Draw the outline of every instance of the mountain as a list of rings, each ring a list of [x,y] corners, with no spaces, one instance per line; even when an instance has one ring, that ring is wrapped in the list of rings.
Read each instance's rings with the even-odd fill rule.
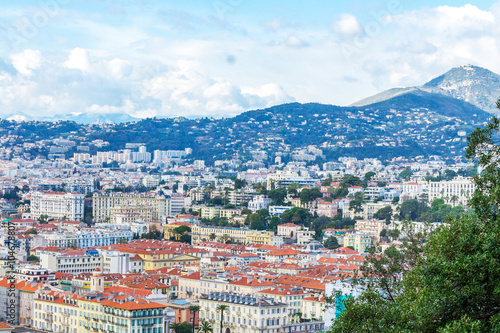
[[[392,89],[361,100],[350,106],[364,106],[388,100],[394,97],[419,91],[447,96],[469,103],[491,114],[498,114],[499,110],[496,107],[496,102],[500,96],[500,75],[494,73],[486,69],[476,66],[468,65],[457,67],[419,87],[413,87]]]

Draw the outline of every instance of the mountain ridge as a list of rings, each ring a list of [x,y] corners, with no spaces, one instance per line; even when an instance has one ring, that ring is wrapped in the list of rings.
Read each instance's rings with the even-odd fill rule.
[[[496,107],[496,102],[500,96],[500,75],[482,67],[471,65],[463,65],[452,69],[420,86],[401,88],[393,88],[360,100],[349,106],[364,106],[384,101],[397,96],[417,91],[422,91],[430,93],[439,94],[467,102],[489,113],[498,115],[500,112]]]

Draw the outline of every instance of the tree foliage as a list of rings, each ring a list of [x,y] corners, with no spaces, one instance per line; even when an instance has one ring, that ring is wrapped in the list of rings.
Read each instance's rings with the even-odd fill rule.
[[[330,333],[346,332],[500,332],[500,217],[499,213],[500,195],[500,151],[498,137],[500,126],[499,120],[494,117],[485,129],[477,129],[468,138],[466,157],[477,162],[484,172],[474,176],[476,190],[469,204],[474,211],[458,217],[447,217],[447,224],[428,235],[412,233],[411,228],[401,233],[405,243],[399,250],[392,246],[381,255],[371,250],[361,270],[362,278],[355,280],[366,289],[360,297],[344,300],[345,309],[332,326]],[[439,202],[433,203],[433,209],[443,205]],[[412,216],[413,208],[406,216]]]

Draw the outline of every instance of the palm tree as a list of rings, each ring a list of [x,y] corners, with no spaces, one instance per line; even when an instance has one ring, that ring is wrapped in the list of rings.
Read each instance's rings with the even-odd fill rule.
[[[219,304],[216,309],[216,311],[220,311],[221,312],[220,323],[220,333],[224,333],[222,332],[223,326],[223,317],[224,311],[229,310],[229,305]]]
[[[230,240],[230,236],[226,234],[225,234],[219,239],[225,244]]]
[[[215,233],[211,233],[209,236],[210,240],[212,240],[212,241],[216,239],[216,237]]]
[[[192,332],[194,333],[195,331],[195,325],[196,317],[196,313],[200,311],[200,306],[196,305],[192,305],[188,307],[191,313],[193,313],[193,321]]]
[[[176,333],[180,333],[181,329],[182,329],[181,324],[174,322],[173,322],[169,325],[169,329],[170,329]]]
[[[211,324],[209,322],[205,321],[204,321],[200,323],[202,324],[200,325],[199,326],[198,333],[211,333],[213,332],[213,328]]]

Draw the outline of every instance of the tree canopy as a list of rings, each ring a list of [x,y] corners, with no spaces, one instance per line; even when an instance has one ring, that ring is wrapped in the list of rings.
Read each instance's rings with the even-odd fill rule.
[[[398,250],[394,245],[381,254],[372,249],[360,271],[362,278],[354,280],[364,287],[364,292],[358,298],[347,298],[344,302],[345,309],[333,324],[330,333],[349,332],[500,332],[500,215],[499,211],[500,197],[500,150],[498,138],[500,122],[494,117],[485,129],[478,128],[468,138],[466,157],[474,161],[483,169],[482,173],[474,176],[476,190],[468,205],[473,209],[468,213],[462,213],[460,217],[450,216],[446,218],[447,224],[430,233],[415,233],[409,221],[403,223],[403,244]],[[434,202],[431,211],[438,208],[444,203]],[[404,216],[412,217],[413,210]],[[417,206],[417,202],[412,202],[411,206]]]

